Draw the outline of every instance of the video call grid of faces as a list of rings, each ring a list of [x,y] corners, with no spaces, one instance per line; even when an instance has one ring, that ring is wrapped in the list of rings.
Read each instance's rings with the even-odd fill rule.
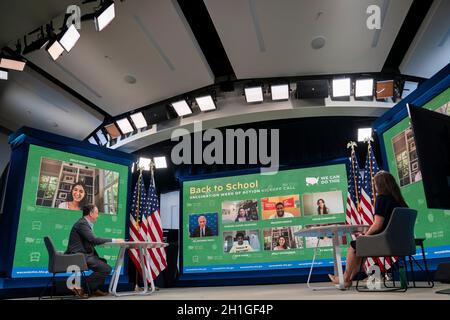
[[[279,226],[263,229],[261,238],[259,228],[253,225],[245,227],[245,223],[250,223],[262,220],[283,219],[344,213],[342,198],[342,191],[329,191],[302,195],[302,211],[300,207],[300,195],[293,195],[269,197],[260,199],[261,206],[258,205],[258,199],[251,199],[231,201],[223,201],[221,205],[222,209],[221,220],[223,226],[236,227],[244,223],[241,229],[233,230],[226,230],[222,231],[223,241],[223,253],[255,252],[263,250],[270,251],[299,249],[332,246],[332,240],[328,238],[321,238],[318,244],[316,237],[298,237],[294,234],[302,229],[302,225],[290,226]],[[203,213],[194,213],[189,216],[189,238],[210,237],[215,237],[219,235],[219,216],[217,212],[207,212]],[[319,226],[328,224],[320,224],[318,225],[308,225],[307,227]],[[347,243],[344,237],[341,242]]]

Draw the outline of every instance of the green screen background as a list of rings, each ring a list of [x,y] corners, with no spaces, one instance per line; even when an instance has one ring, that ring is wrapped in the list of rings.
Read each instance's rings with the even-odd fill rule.
[[[307,261],[312,260],[314,248],[309,248],[285,250],[280,254],[276,251],[264,250],[264,244],[263,229],[268,228],[290,226],[302,226],[344,222],[347,192],[347,179],[345,164],[281,171],[274,175],[253,174],[220,178],[191,181],[183,182],[182,224],[183,244],[183,272],[189,272],[186,268],[200,266],[244,264],[252,264],[260,262]],[[318,192],[337,191],[342,191],[342,213],[317,216],[303,216],[302,195]],[[286,218],[281,225],[279,220],[262,220],[262,198],[289,195],[300,195],[301,217]],[[259,229],[260,251],[241,254],[224,253],[224,245],[223,232],[235,230],[254,230]],[[222,225],[222,210],[221,205],[223,201],[247,200],[248,199],[257,199],[259,220]],[[207,238],[189,238],[189,216],[193,214],[206,213],[218,212],[218,236]],[[224,191],[207,193],[208,198],[198,199],[191,199],[189,191],[191,187],[201,188],[214,185],[223,186]],[[227,183],[237,183],[254,182],[258,180],[258,188],[239,192],[229,192],[225,190]],[[332,258],[332,247],[323,247],[318,250],[317,259],[327,259]],[[319,184],[307,186],[305,181],[307,177],[320,177]]]
[[[424,244],[427,248],[450,245],[450,210],[427,209],[427,205],[422,180],[414,183],[401,187],[402,194],[410,207],[418,210],[418,214],[415,229],[415,236],[427,239]],[[410,126],[409,118],[405,118],[383,134],[384,141],[389,170],[399,183],[399,177],[392,144],[392,138]],[[448,89],[423,106],[433,111],[450,101],[450,87]],[[441,256],[450,256],[450,251],[448,250],[441,252]]]
[[[43,236],[50,236],[57,250],[62,251],[66,250],[71,227],[82,216],[82,212],[78,211],[55,208],[36,206],[36,197],[39,180],[41,157],[71,162],[76,161],[88,163],[92,167],[114,171],[119,173],[118,205],[117,215],[104,214],[100,213],[98,220],[94,227],[95,236],[107,238],[124,238],[125,236],[128,177],[128,167],[126,166],[47,148],[34,145],[30,145],[24,185],[14,258],[12,277],[34,277],[47,276],[48,254],[43,241]],[[117,259],[118,248],[106,248],[98,247],[98,253],[107,260],[108,264],[113,265]]]

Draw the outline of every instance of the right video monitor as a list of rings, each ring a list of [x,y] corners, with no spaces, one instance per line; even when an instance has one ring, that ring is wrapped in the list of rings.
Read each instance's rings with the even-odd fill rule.
[[[296,232],[306,227],[334,224],[345,224],[345,204],[347,193],[347,180],[345,163],[325,166],[281,171],[273,175],[253,174],[183,182],[182,220],[183,248],[183,273],[202,273],[264,270],[305,267],[312,260],[314,249],[319,246],[318,259],[324,263],[332,263],[332,239],[322,238],[317,244],[317,238],[299,237]],[[346,245],[347,239],[343,238],[342,245]]]
[[[438,169],[435,178],[439,181],[448,177],[448,169],[446,165],[441,171],[438,165],[446,159],[444,149],[440,151],[431,151],[438,147],[448,145],[448,131],[445,135],[435,134],[424,143],[429,144],[430,150],[423,149],[423,156],[436,158],[427,163],[421,163],[415,137],[410,118],[407,117],[382,133],[388,168],[399,184],[403,196],[409,207],[418,210],[418,214],[415,227],[415,237],[426,239],[425,243],[427,258],[446,258],[450,256],[450,210],[432,208],[434,205],[427,205],[426,191],[438,194],[448,190],[448,184],[438,191],[427,188],[425,183],[427,170],[434,166],[433,170]],[[450,87],[421,107],[433,111],[443,116],[450,116]],[[433,125],[429,133],[434,133],[437,125],[428,120],[428,125]],[[439,187],[439,183],[433,183],[432,187]],[[425,164],[425,168],[420,167]]]

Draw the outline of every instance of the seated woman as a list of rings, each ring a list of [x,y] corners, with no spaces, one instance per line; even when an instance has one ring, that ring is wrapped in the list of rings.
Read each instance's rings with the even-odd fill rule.
[[[272,249],[275,250],[285,250],[290,249],[289,246],[287,246],[285,237],[283,236],[279,236],[277,240],[277,246]]]
[[[390,219],[393,209],[399,207],[408,207],[401,193],[400,189],[393,176],[389,172],[381,170],[374,177],[375,190],[377,195],[375,203],[374,221],[370,228],[362,235],[372,235],[380,233],[384,231]],[[352,285],[352,281],[359,270],[362,258],[356,256],[356,241],[351,241],[347,252],[346,265],[344,276],[345,287],[348,288]],[[339,284],[338,276],[329,274],[329,277],[334,284]]]

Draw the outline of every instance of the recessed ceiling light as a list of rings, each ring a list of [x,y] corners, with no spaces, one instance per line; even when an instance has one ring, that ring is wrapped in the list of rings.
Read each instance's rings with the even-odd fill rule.
[[[317,36],[319,37],[314,38],[311,43],[311,47],[316,50],[319,49],[320,49],[325,46],[326,38],[322,36]]]
[[[130,75],[126,75],[124,78],[125,82],[131,84],[135,84],[137,82],[136,78]]]

